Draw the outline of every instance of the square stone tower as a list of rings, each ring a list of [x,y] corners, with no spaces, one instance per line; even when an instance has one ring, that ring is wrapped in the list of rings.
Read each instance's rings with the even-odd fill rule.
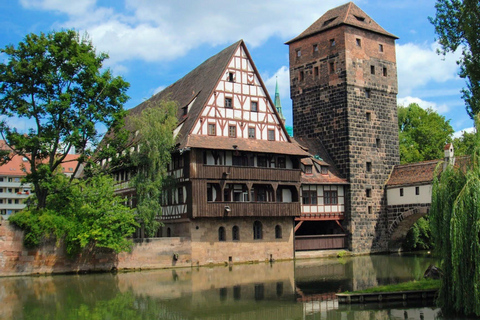
[[[294,136],[320,139],[341,172],[350,184],[347,194],[346,219],[344,223],[351,235],[349,246],[353,252],[379,252],[387,250],[386,232],[387,228],[385,184],[394,166],[399,163],[399,146],[397,112],[397,77],[395,51],[395,41],[397,37],[385,30],[353,3],[350,2],[327,12],[297,37],[287,42],[289,46],[291,97],[293,101],[293,114]]]

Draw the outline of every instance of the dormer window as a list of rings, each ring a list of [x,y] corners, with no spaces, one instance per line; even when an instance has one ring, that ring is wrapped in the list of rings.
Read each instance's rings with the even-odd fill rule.
[[[312,165],[305,165],[305,173],[308,174],[312,174]]]
[[[337,17],[333,17],[333,18],[326,20],[323,24],[323,26],[326,26],[335,20]]]
[[[328,167],[326,166],[321,166],[321,174],[323,175],[327,175],[328,173]]]
[[[358,16],[354,15],[354,16],[357,20],[361,22],[365,22],[365,17]]]

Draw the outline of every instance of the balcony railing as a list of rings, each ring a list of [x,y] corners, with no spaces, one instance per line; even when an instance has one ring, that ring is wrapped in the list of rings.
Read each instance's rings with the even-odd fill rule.
[[[198,204],[193,206],[193,218],[206,217],[252,217],[256,216],[271,217],[282,217],[289,216],[294,217],[300,215],[300,203],[298,202],[287,203],[279,202],[205,202],[207,203]]]
[[[209,165],[198,165],[196,173],[194,169],[191,172],[191,178],[210,179],[226,179],[231,180],[270,181],[300,182],[301,170],[297,169],[273,168],[255,167],[227,166]]]
[[[342,249],[347,247],[347,234],[333,234],[331,235],[323,235],[301,236],[295,236],[295,251],[319,250],[338,249]]]

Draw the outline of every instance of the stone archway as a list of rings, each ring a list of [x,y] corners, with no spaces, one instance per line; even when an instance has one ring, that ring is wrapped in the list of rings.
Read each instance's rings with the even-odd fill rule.
[[[426,205],[419,205],[417,206],[412,205],[407,208],[404,208],[400,214],[396,215],[396,218],[390,224],[388,228],[388,233],[389,239],[388,244],[388,248],[390,252],[395,252],[400,250],[403,242],[408,232],[415,222],[420,218],[427,215],[430,209],[430,204]]]

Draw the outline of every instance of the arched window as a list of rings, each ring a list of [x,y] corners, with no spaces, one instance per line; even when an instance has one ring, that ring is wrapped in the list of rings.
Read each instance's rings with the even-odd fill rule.
[[[219,227],[218,232],[218,237],[219,241],[226,241],[225,228],[223,227]]]
[[[281,239],[282,237],[282,229],[280,225],[276,225],[275,228],[275,238],[277,239]]]
[[[253,225],[253,236],[255,240],[260,239],[264,238],[263,237],[262,227],[262,223],[259,221],[255,221]]]
[[[235,225],[234,227],[233,225],[232,232],[232,240],[236,241],[240,240],[239,233],[239,227]]]
[[[169,228],[167,228],[167,237],[171,237],[171,229]]]

